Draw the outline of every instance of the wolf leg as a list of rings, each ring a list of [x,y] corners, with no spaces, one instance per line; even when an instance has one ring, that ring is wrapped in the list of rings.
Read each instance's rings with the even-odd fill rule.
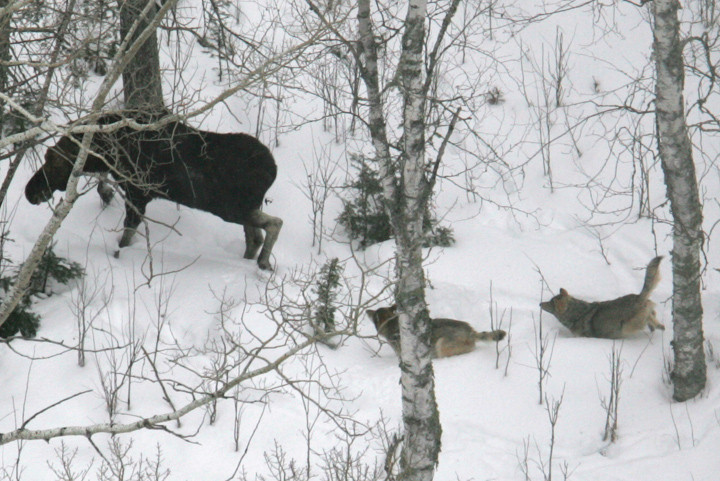
[[[450,339],[442,337],[436,341],[434,348],[434,358],[443,358],[467,353],[472,351],[475,347],[475,340],[470,338],[454,339]]]
[[[663,330],[665,330],[665,326],[657,320],[656,315],[656,311],[653,309],[649,316],[647,320],[648,326],[652,332],[656,329]]]

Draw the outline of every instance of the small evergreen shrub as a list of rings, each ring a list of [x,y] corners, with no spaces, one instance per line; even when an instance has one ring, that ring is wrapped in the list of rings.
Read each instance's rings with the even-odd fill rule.
[[[30,128],[30,122],[25,115],[23,115],[14,109],[10,109],[3,112],[2,123],[2,134],[7,136],[25,131]],[[24,108],[29,111],[33,111],[36,104],[33,98],[33,94],[26,91],[22,91],[15,94],[15,101]],[[18,147],[22,143],[15,143],[14,146]]]
[[[424,247],[429,247],[433,246],[442,247],[450,247],[456,242],[451,228],[442,226],[437,226],[425,231]]]
[[[381,202],[382,187],[378,174],[363,157],[352,155],[351,160],[358,170],[358,177],[348,186],[352,193],[349,200],[343,199],[343,210],[337,221],[347,229],[350,238],[359,241],[361,250],[373,244],[385,241],[393,237],[389,217],[385,211]]]
[[[34,294],[42,293],[49,294],[48,290],[48,280],[53,280],[61,284],[67,284],[72,280],[80,278],[84,275],[84,269],[77,263],[58,256],[54,251],[54,246],[50,246],[46,251],[32,276],[30,286],[30,291]]]
[[[334,317],[337,307],[335,304],[337,297],[337,290],[340,286],[340,279],[343,269],[339,262],[338,258],[333,258],[326,262],[320,270],[317,281],[317,285],[312,288],[317,297],[316,307],[314,313],[316,329],[321,329],[323,333],[327,334],[335,331],[335,322]]]
[[[40,316],[29,310],[29,305],[23,305],[21,304],[12,312],[6,322],[0,328],[0,338],[5,339],[14,336],[19,332],[24,338],[31,338],[36,336],[40,323]]]
[[[342,199],[343,205],[343,210],[337,220],[347,231],[351,239],[359,241],[360,248],[364,249],[373,244],[385,241],[392,237],[392,229],[389,217],[382,204],[382,187],[379,175],[372,162],[362,156],[352,155],[351,160],[358,172],[357,178],[347,187],[350,194],[349,199]],[[437,221],[426,206],[423,222],[423,229],[425,233],[424,247],[440,246],[445,247],[451,246],[455,241],[451,228],[436,225]]]
[[[50,246],[43,255],[38,267],[32,276],[29,288],[23,296],[20,302],[4,324],[0,328],[0,338],[4,339],[15,335],[19,332],[25,338],[35,337],[40,324],[40,316],[31,311],[33,296],[40,294],[52,294],[48,289],[48,284],[51,280],[61,284],[65,284],[84,275],[84,270],[79,264],[60,257],[54,251],[54,246]],[[16,274],[0,276],[0,303],[14,284]]]

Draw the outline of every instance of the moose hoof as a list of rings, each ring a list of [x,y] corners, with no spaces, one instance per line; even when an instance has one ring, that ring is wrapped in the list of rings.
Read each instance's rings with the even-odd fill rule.
[[[258,263],[259,268],[263,270],[270,271],[274,270],[273,269],[269,261],[265,260],[259,260]]]

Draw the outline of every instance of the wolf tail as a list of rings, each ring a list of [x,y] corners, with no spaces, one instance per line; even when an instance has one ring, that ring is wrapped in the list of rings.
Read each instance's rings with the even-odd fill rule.
[[[495,330],[491,331],[476,332],[474,337],[478,340],[484,340],[499,341],[505,338],[506,334],[505,330]]]
[[[651,260],[646,269],[646,273],[643,287],[639,295],[642,301],[647,300],[652,292],[659,282],[661,277],[659,269],[659,265],[663,257],[659,256]]]

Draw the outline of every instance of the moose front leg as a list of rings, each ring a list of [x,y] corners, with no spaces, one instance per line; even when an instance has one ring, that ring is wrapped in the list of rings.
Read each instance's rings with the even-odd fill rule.
[[[122,236],[119,242],[119,246],[114,255],[117,259],[119,257],[120,249],[129,245],[144,215],[147,202],[138,202],[133,204],[126,200],[126,215],[124,221],[124,227]]]
[[[108,184],[108,174],[106,173],[100,174],[100,175],[97,187],[97,191],[101,199],[103,206],[103,208],[109,205],[114,195],[114,190],[111,185]]]

